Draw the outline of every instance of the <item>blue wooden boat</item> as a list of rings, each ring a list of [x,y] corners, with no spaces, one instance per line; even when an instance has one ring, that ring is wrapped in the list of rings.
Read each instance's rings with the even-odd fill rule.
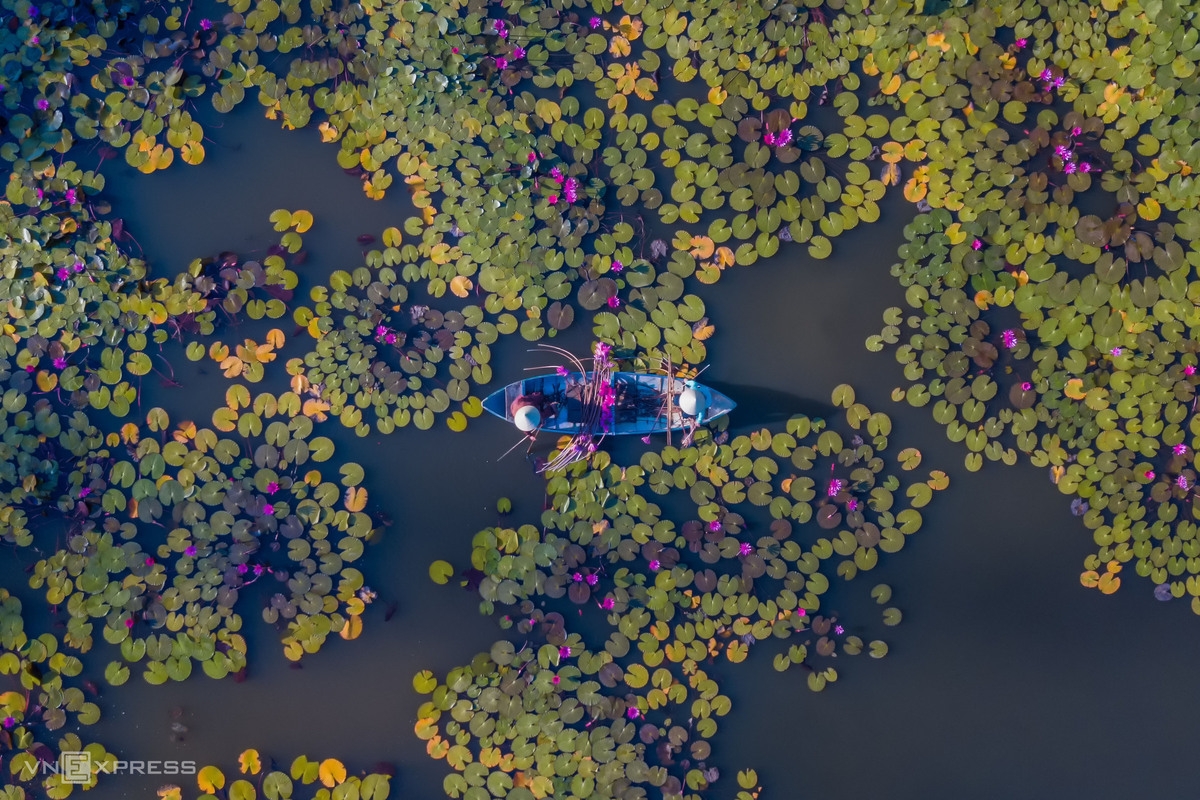
[[[569,372],[565,374],[554,373],[519,380],[490,394],[483,402],[483,407],[492,414],[514,424],[524,432],[540,432],[571,435],[646,435],[684,429],[713,420],[730,412],[737,405],[724,394],[694,381],[651,374],[631,372],[611,372],[609,381],[615,395],[612,423],[608,428],[598,426],[589,404],[594,402],[588,389],[593,384],[593,373]]]

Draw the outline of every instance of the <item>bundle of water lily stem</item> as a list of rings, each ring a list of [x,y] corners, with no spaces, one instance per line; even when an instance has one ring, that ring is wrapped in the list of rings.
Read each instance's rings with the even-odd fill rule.
[[[563,469],[595,452],[599,444],[612,429],[616,396],[612,378],[616,365],[611,356],[611,346],[599,341],[593,349],[592,367],[589,371],[580,359],[564,349],[546,345],[541,346],[559,354],[568,360],[582,379],[578,387],[582,414],[579,432],[560,443],[559,453],[541,468],[539,472]],[[566,367],[561,366],[557,368],[560,375],[568,375],[571,371]]]

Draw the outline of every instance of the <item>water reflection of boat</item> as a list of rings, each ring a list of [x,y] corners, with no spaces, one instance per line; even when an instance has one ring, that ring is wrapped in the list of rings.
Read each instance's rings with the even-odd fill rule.
[[[601,424],[595,408],[594,372],[566,372],[527,378],[513,383],[492,393],[483,402],[483,407],[491,413],[513,424],[526,433],[537,431],[570,435],[645,435],[689,428],[718,418],[730,412],[736,405],[729,397],[696,381],[662,375],[631,372],[610,372],[607,384],[613,391],[611,423]]]

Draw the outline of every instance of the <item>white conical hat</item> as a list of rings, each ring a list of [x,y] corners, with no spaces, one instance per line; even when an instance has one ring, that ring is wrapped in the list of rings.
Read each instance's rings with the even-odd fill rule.
[[[532,432],[540,427],[541,421],[541,414],[535,406],[527,405],[518,409],[514,412],[513,419],[514,423],[519,430],[526,433]]]
[[[701,390],[694,388],[688,388],[680,393],[678,402],[680,410],[690,416],[698,416],[706,410],[707,406],[707,399]]]

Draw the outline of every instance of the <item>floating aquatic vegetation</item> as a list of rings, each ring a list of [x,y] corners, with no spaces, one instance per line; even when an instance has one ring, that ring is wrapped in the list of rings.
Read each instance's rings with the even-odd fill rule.
[[[41,761],[55,761],[62,751],[86,751],[95,764],[110,764],[116,759],[99,744],[83,742],[75,732],[66,732],[55,740],[52,735],[68,726],[95,724],[100,718],[100,707],[85,694],[85,689],[95,695],[96,687],[80,677],[84,665],[79,659],[62,650],[58,639],[47,631],[35,637],[26,632],[20,601],[6,590],[0,588],[0,689],[0,744],[6,751],[6,791],[10,797],[25,797],[25,790],[43,789],[48,798],[65,797],[75,788],[60,775],[45,773],[40,766]],[[84,786],[91,789],[97,781],[94,774]]]
[[[195,659],[218,675],[245,663],[231,597],[247,581],[287,574],[265,617],[289,623],[288,657],[314,650],[331,631],[355,637],[368,592],[352,562],[371,528],[361,470],[345,464],[340,484],[296,467],[333,451],[311,424],[333,415],[360,435],[444,419],[458,431],[480,410],[471,386],[491,381],[490,347],[504,333],[534,341],[570,327],[581,313],[622,359],[669,359],[686,371],[705,360],[712,302],[688,291],[795,242],[824,259],[840,234],[875,220],[889,186],[919,208],[896,268],[912,313],[890,308],[872,350],[894,345],[910,384],[894,395],[931,411],[968,450],[967,468],[1027,456],[1073,498],[1099,549],[1086,563],[1083,584],[1115,592],[1124,562],[1200,612],[1200,551],[1196,545],[1194,243],[1200,237],[1192,119],[1200,47],[1180,8],[1108,3],[1092,8],[927,2],[769,4],[689,3],[686,11],[630,0],[617,10],[568,4],[348,3],[338,8],[240,0],[215,19],[200,18],[178,2],[143,8],[16,4],[0,36],[7,126],[0,154],[12,166],[0,215],[4,446],[0,478],[0,536],[28,546],[30,511],[51,508],[74,528],[65,548],[39,562],[32,580],[72,613],[63,642],[83,652],[98,618],[127,661],[149,658],[148,680],[187,676]],[[573,794],[626,782],[683,793],[715,781],[705,740],[729,706],[710,679],[681,665],[722,654],[735,663],[762,639],[805,632],[821,638],[776,655],[783,670],[843,651],[887,654],[820,611],[829,559],[847,579],[900,547],[945,475],[909,483],[882,471],[889,422],[837,392],[861,444],[810,420],[794,419],[785,430],[667,449],[619,469],[602,452],[550,479],[542,525],[482,531],[474,555],[485,603],[518,607],[517,633],[536,636],[536,653],[503,645],[433,694],[419,730],[455,770],[445,787],[452,795],[543,796],[569,776]],[[287,362],[291,392],[249,394],[284,340],[213,342],[221,314],[280,319],[300,282],[293,271],[311,214],[276,211],[281,245],[260,263],[224,253],[173,282],[150,277],[103,198],[103,177],[80,168],[82,144],[147,172],[204,160],[203,131],[186,106],[206,93],[216,111],[229,112],[251,92],[283,128],[313,127],[374,200],[403,184],[416,211],[353,269],[335,273],[294,315],[315,342],[309,354]],[[161,410],[105,436],[85,410],[140,417],[139,388],[169,337],[183,338],[191,359],[213,358],[234,383],[208,428],[171,421]],[[544,598],[601,609],[624,638],[590,651],[556,617],[525,605]],[[686,491],[697,512],[676,530],[651,497]],[[527,721],[515,668],[559,717]],[[666,718],[673,694],[701,703],[695,734]],[[137,528],[172,523],[166,545],[140,550]],[[582,746],[614,757],[582,776],[573,759]],[[519,754],[482,743],[525,726]],[[585,708],[598,708],[595,737],[577,732]],[[838,673],[813,666],[808,685],[821,689]],[[543,731],[555,756],[553,780],[538,751]],[[902,474],[920,465],[919,452],[899,453]],[[753,507],[774,520],[754,539]],[[745,795],[758,788],[749,770],[737,776]],[[112,662],[110,681],[128,679],[126,663]],[[260,786],[284,797],[281,777]]]
[[[1111,593],[1120,585],[1118,565],[1136,559],[1137,570],[1180,597],[1187,593],[1187,575],[1197,574],[1183,548],[1191,538],[1192,488],[1190,415],[1195,370],[1185,262],[1174,229],[1162,229],[1150,251],[1163,275],[1125,283],[1126,260],[1098,250],[1092,272],[1076,278],[1043,256],[1028,256],[1020,270],[988,245],[976,250],[972,241],[995,240],[1003,222],[991,211],[969,225],[951,221],[951,215],[939,209],[912,222],[896,273],[908,287],[908,302],[927,316],[910,316],[907,326],[921,329],[895,350],[912,384],[895,394],[915,406],[931,405],[935,420],[947,426],[947,436],[968,446],[967,468],[979,470],[985,458],[1013,465],[1021,452],[1035,465],[1048,468],[1059,489],[1085,505],[1072,506],[1094,533],[1099,550],[1087,559],[1083,583]],[[867,344],[874,349],[899,341],[901,309],[887,313],[888,328]],[[969,284],[978,291],[973,301],[965,289]],[[1150,537],[1166,543],[1157,548],[1149,544]]]
[[[228,776],[217,765],[206,765],[197,772],[195,781],[202,797],[227,796],[233,800],[289,800],[296,796],[356,797],[366,800],[387,800],[391,791],[391,774],[375,771],[358,776],[348,775],[346,766],[337,759],[312,760],[303,755],[296,757],[287,769],[278,769],[272,758],[262,756],[257,750],[249,749],[239,754],[237,772]],[[164,800],[183,800],[185,789],[177,784],[168,784],[158,789],[158,797]],[[301,787],[316,787],[300,796]]]
[[[846,413],[845,435],[818,419],[794,416],[780,432],[762,431],[729,439],[723,419],[696,432],[694,446],[646,452],[637,464],[617,466],[603,450],[547,474],[547,501],[538,524],[488,527],[474,536],[471,565],[485,615],[503,609],[502,627],[515,632],[440,681],[428,671],[415,676],[414,687],[432,697],[420,709],[416,730],[431,756],[447,760],[446,792],[454,796],[474,786],[526,788],[535,798],[570,789],[575,771],[599,797],[622,796],[618,780],[657,787],[668,797],[705,789],[717,779],[707,761],[712,737],[732,704],[700,665],[720,657],[739,664],[760,644],[775,650],[775,670],[803,669],[809,689],[820,692],[840,674],[827,660],[837,652],[885,657],[887,643],[859,637],[868,627],[820,610],[834,574],[848,580],[878,564],[879,552],[896,553],[923,522],[920,510],[949,480],[936,470],[923,482],[909,477],[922,458],[912,447],[900,451],[901,475],[889,473],[884,457],[892,422],[858,402],[851,386],[838,386],[832,398]],[[612,630],[602,646],[592,645],[569,627],[571,605],[605,620]],[[665,517],[655,496],[686,495],[696,514],[680,524]],[[599,772],[556,769],[586,741]],[[891,600],[891,589],[881,583],[870,592],[882,606]],[[883,625],[899,624],[901,612],[891,606],[883,611]],[[444,561],[430,567],[435,580],[451,571]]]
[[[69,526],[67,546],[34,565],[30,586],[45,590],[49,605],[65,605],[71,616],[63,642],[82,653],[91,650],[94,620],[102,620],[105,641],[119,645],[126,662],[138,662],[149,655],[145,675],[150,682],[187,678],[194,660],[216,678],[245,666],[245,644],[240,634],[241,618],[233,611],[241,588],[260,579],[278,581],[280,588],[263,614],[267,622],[286,624],[285,653],[293,660],[316,650],[329,633],[343,632],[363,610],[361,572],[348,565],[362,556],[364,541],[376,527],[363,511],[367,498],[358,464],[342,463],[340,485],[324,480],[316,464],[331,459],[335,445],[324,436],[312,437],[312,420],[300,415],[285,421],[274,419],[278,411],[260,395],[253,411],[244,386],[229,389],[227,410],[245,438],[241,443],[185,421],[172,428],[167,413],[158,407],[147,414],[146,428],[130,423],[105,438],[80,410],[64,420],[44,398],[29,413],[15,399],[3,406],[6,446],[19,456],[5,460],[5,537],[24,546],[33,542],[27,519],[31,508],[53,508]],[[147,552],[137,542],[139,524],[168,527],[166,542]],[[116,661],[106,674],[112,683],[123,683],[129,672]]]

